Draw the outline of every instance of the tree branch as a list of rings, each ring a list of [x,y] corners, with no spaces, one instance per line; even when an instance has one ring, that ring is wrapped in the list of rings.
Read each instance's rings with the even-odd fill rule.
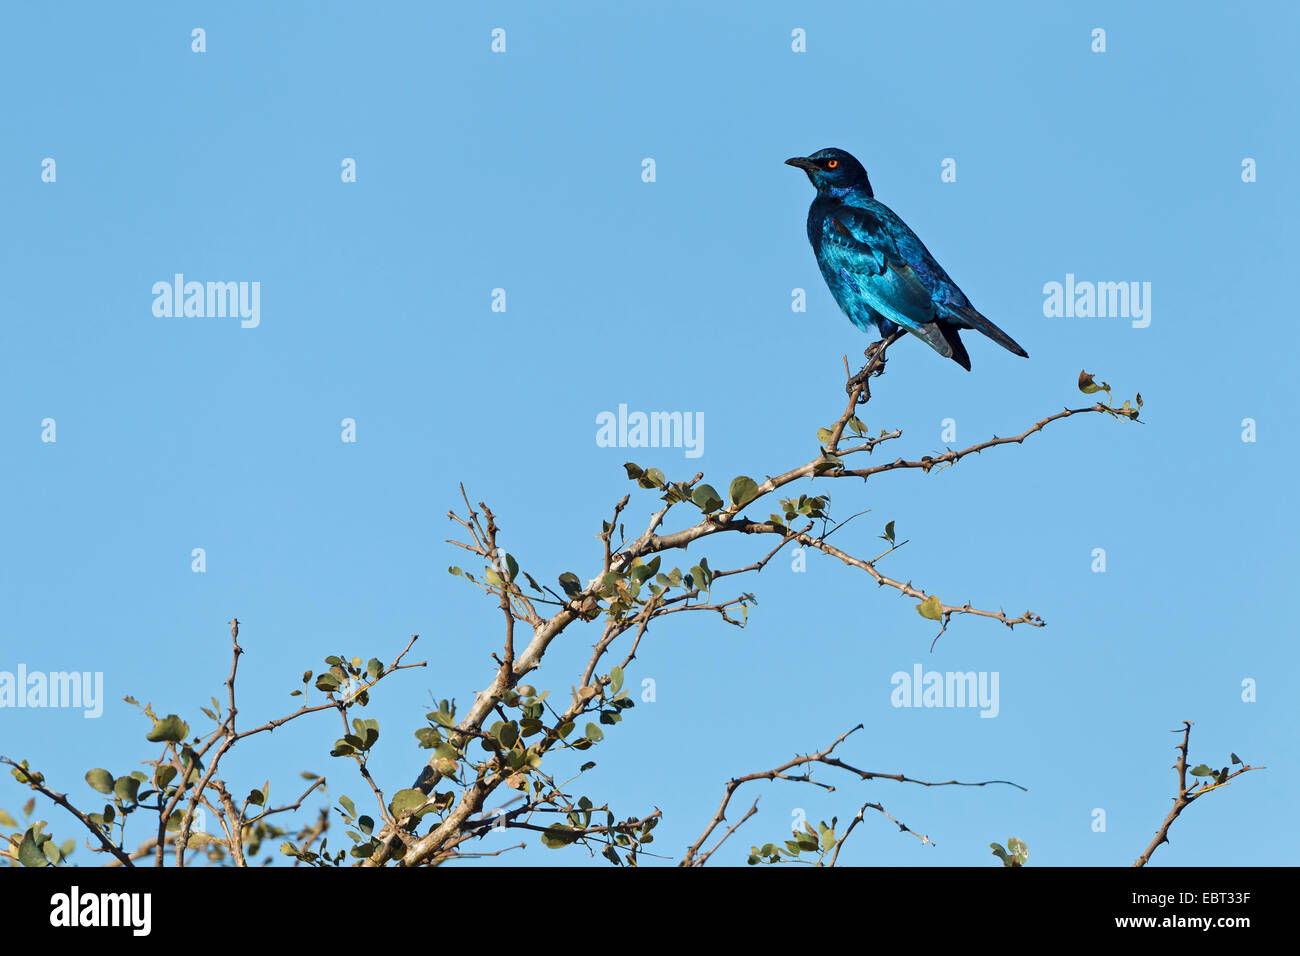
[[[706,853],[698,856],[700,849],[713,831],[726,820],[726,811],[735,792],[746,783],[757,780],[784,780],[805,783],[833,792],[835,786],[812,779],[811,772],[800,774],[787,773],[792,769],[820,763],[857,775],[861,780],[886,779],[926,786],[970,786],[981,787],[993,784],[1002,784],[1026,790],[1019,785],[1005,780],[992,780],[966,783],[954,780],[943,782],[932,782],[911,778],[906,775],[865,771],[845,763],[832,755],[833,751],[852,734],[864,727],[861,723],[841,735],[826,748],[816,753],[798,756],[773,769],[733,778],[726,784],[722,800],[713,818],[693,844],[689,846],[678,865],[682,867],[703,866],[729,836],[756,812],[757,801],[740,821],[725,832],[720,840]],[[926,843],[932,842],[894,819],[878,804],[869,803],[864,806],[839,842],[845,841],[867,807],[877,809],[904,831],[912,833]]]
[[[1193,722],[1183,721],[1182,742],[1175,747],[1179,755],[1173,768],[1178,772],[1178,788],[1173,807],[1165,818],[1152,841],[1132,865],[1136,868],[1144,867],[1161,844],[1170,842],[1168,836],[1169,829],[1181,813],[1197,799],[1225,785],[1234,778],[1252,770],[1267,769],[1244,764],[1239,770],[1229,773],[1226,767],[1217,774],[1211,775],[1205,784],[1187,786],[1187,760],[1190,732]],[[1180,733],[1178,729],[1171,733]]]

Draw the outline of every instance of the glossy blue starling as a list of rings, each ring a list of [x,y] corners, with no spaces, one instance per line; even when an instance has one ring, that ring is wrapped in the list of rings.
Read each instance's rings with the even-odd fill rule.
[[[852,154],[837,148],[825,148],[805,157],[788,158],[787,164],[804,170],[817,191],[808,214],[807,232],[819,266],[833,297],[852,322],[863,331],[875,331],[885,340],[901,328],[926,342],[932,349],[969,370],[971,361],[959,336],[960,329],[975,329],[1018,356],[1029,357],[1022,347],[975,308],[913,232],[891,209],[876,200],[865,169]]]

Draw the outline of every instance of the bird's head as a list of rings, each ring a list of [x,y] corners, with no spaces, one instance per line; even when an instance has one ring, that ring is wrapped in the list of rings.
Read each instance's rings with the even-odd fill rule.
[[[837,148],[824,148],[806,157],[796,157],[788,159],[784,163],[804,170],[812,183],[820,192],[856,188],[870,198],[874,196],[866,171],[859,161],[848,152]]]

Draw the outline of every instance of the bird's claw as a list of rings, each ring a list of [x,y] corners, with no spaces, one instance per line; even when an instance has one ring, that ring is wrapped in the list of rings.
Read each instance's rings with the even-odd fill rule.
[[[851,394],[861,386],[863,394],[859,396],[859,403],[864,403],[869,397],[869,389],[867,386],[867,370],[865,367],[847,381],[846,386],[846,393]]]
[[[870,392],[868,384],[868,379],[883,374],[886,362],[883,352],[887,342],[883,340],[872,343],[864,352],[866,363],[858,373],[849,379],[846,385],[846,392],[851,395],[857,388],[862,387],[857,400],[857,404],[866,404],[870,399]]]

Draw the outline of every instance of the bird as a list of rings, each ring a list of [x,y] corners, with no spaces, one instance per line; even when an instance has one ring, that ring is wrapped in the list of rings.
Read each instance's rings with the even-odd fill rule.
[[[817,192],[808,211],[807,234],[823,276],[837,304],[857,328],[870,333],[874,328],[884,340],[903,329],[926,342],[932,349],[970,371],[970,358],[958,334],[961,329],[975,329],[1016,355],[1028,358],[1026,350],[975,308],[904,221],[886,205],[876,200],[865,168],[851,153],[832,146],[806,156],[787,159],[785,164],[804,170]]]

